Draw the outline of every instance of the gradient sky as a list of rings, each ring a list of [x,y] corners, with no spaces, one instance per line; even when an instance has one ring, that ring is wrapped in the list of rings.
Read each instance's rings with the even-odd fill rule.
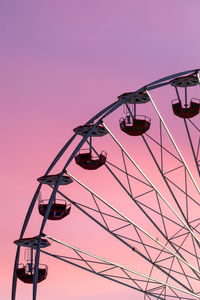
[[[25,214],[37,186],[36,178],[40,177],[46,170],[55,155],[72,134],[72,129],[83,123],[104,107],[113,102],[120,93],[136,89],[152,81],[169,74],[200,67],[199,60],[200,47],[199,32],[199,18],[200,4],[199,0],[100,0],[59,0],[55,1],[51,0],[8,0],[0,2],[0,40],[1,132],[1,182],[3,187],[1,225],[1,234],[2,246],[0,250],[1,264],[0,272],[1,282],[1,300],[10,300],[12,272],[16,248],[12,241],[18,238]],[[39,300],[68,299],[74,300],[127,299],[141,299],[140,295],[135,296],[133,291],[68,266],[53,262],[49,267],[49,279],[41,287]],[[90,242],[93,233],[90,229],[91,223],[86,221],[85,229],[89,230],[80,243],[80,226],[74,226],[70,238],[74,246],[81,244],[84,249],[91,249],[99,255],[105,251],[94,248],[100,245],[105,238],[101,231],[95,245]],[[21,300],[29,299],[25,295],[30,289],[19,283]],[[60,231],[65,222],[60,226],[56,224],[52,231]],[[109,246],[113,242],[106,236]],[[63,240],[67,241],[67,237],[63,235]],[[112,253],[108,251],[108,256],[112,257]],[[76,288],[80,283],[80,291]]]

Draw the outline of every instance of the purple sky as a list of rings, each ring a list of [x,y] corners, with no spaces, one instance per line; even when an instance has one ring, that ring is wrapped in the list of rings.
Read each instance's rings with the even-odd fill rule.
[[[37,186],[36,178],[43,174],[53,158],[72,133],[72,129],[86,121],[101,109],[114,101],[120,93],[136,89],[145,84],[169,74],[200,67],[199,60],[200,47],[199,34],[199,18],[200,4],[199,0],[169,0],[165,1],[155,0],[114,0],[54,1],[50,0],[20,1],[7,0],[0,2],[0,52],[1,118],[1,180],[3,188],[1,226],[6,229],[2,231],[3,246],[0,251],[2,262],[0,273],[3,288],[0,297],[5,300],[10,299],[10,291],[13,263],[16,248],[12,241],[18,237],[28,205]],[[56,292],[60,299],[82,300],[117,299],[133,299],[133,291],[120,287],[70,267],[70,278],[63,277],[58,279],[52,277],[41,293],[45,299],[55,299]],[[76,278],[83,278],[81,285],[82,295],[76,287]],[[70,285],[65,296],[62,288],[69,280]],[[77,227],[74,238],[74,246],[79,235]],[[55,280],[55,289],[50,289]],[[90,289],[90,285],[94,285],[96,289]],[[87,240],[84,247],[87,248]],[[60,291],[56,291],[57,286]]]

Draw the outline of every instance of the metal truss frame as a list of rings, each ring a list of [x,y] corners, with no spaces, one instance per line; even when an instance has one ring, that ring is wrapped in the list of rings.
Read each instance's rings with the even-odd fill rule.
[[[193,283],[198,281],[200,277],[200,258],[197,251],[200,245],[200,233],[198,229],[200,218],[191,219],[189,212],[191,203],[198,206],[199,202],[188,192],[188,177],[199,194],[200,189],[175,141],[150,94],[149,91],[169,85],[171,79],[186,75],[195,74],[199,77],[200,68],[171,75],[155,81],[141,88],[119,101],[114,102],[89,120],[85,125],[94,124],[74,149],[60,173],[55,186],[51,186],[52,191],[45,214],[43,218],[38,237],[38,244],[35,259],[33,290],[33,300],[36,300],[37,290],[37,282],[39,261],[41,252],[80,267],[76,259],[76,263],[71,259],[47,252],[41,249],[41,238],[44,234],[44,230],[50,210],[57,193],[76,207],[122,243],[130,248],[133,253],[138,255],[152,267],[149,275],[138,273],[90,254],[71,246],[64,244],[69,248],[73,249],[79,257],[86,265],[83,269],[122,284],[122,280],[124,275],[134,286],[126,285],[143,292],[146,299],[153,297],[159,299],[173,298],[178,299],[192,299],[176,293],[179,291],[198,299],[200,293],[194,290]],[[111,162],[106,162],[105,166],[108,171],[118,183],[131,201],[137,206],[147,220],[153,225],[155,230],[162,239],[162,243],[154,236],[125,216],[68,172],[67,168],[83,145],[90,139],[93,131],[99,124],[103,125],[113,140],[121,150],[124,169]],[[131,97],[143,91],[147,93],[160,121],[160,139],[158,140],[146,133],[142,137],[145,146],[148,150],[174,202],[175,207],[165,198],[151,181],[144,173],[105,124],[104,120],[117,109],[128,102]],[[96,207],[83,204],[71,199],[59,190],[60,180],[65,173],[86,190]],[[82,252],[92,257],[101,260],[110,268],[120,268],[124,273],[123,277],[106,276],[106,269],[100,274],[91,268],[89,260],[84,260],[81,256]],[[190,129],[190,125],[199,133],[200,129],[193,121],[184,119],[185,126],[196,167],[199,173],[200,165],[200,137],[195,148]],[[27,212],[19,238],[23,238],[39,194],[43,184],[39,184]],[[77,134],[74,134],[57,155],[44,175],[48,175],[75,139]],[[13,274],[12,295],[12,300],[16,300],[16,291],[17,283],[16,270],[19,263],[20,251],[20,245],[17,248]],[[168,171],[164,172],[164,153],[168,153],[174,159],[179,162],[179,166]],[[178,169],[183,170],[185,175],[185,183],[183,187],[170,179],[170,175]],[[148,191],[134,195],[131,184],[132,178],[147,187]],[[152,193],[159,209],[157,209],[143,202],[143,196]],[[165,144],[162,131],[166,132],[177,154],[172,153]],[[157,145],[160,149],[160,163],[154,154],[149,141]],[[142,176],[142,180],[128,170],[127,159]],[[185,210],[176,197],[175,189],[185,196]],[[130,277],[129,271],[144,278],[141,281],[146,285],[141,289],[139,281]],[[171,237],[166,226],[168,222],[178,229]],[[126,186],[113,170],[118,170],[126,176]],[[154,270],[165,277],[165,281],[158,280],[152,276]],[[190,253],[184,245],[190,239],[194,250]],[[111,229],[109,222],[114,218],[119,224],[115,229]],[[160,218],[162,225],[162,230],[157,224],[152,214]],[[131,233],[123,234],[119,231],[131,227]],[[170,215],[165,213],[164,206],[170,211]],[[105,206],[105,211],[99,206],[99,202]],[[94,216],[94,212],[99,214],[100,220]],[[195,261],[195,265],[190,264],[190,260]],[[163,262],[169,261],[167,267]],[[93,151],[98,155],[97,151],[92,147]],[[178,239],[183,239],[181,243]],[[51,239],[57,240],[47,236]]]

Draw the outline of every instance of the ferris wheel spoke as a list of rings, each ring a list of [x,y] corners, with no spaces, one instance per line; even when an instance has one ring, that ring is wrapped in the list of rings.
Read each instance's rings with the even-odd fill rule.
[[[198,178],[200,174],[200,135],[199,118],[200,100],[193,98],[188,102],[188,91],[189,87],[200,85],[200,68],[171,75],[155,81],[133,92],[124,93],[114,102],[99,112],[83,125],[76,127],[72,136],[56,156],[44,175],[37,179],[40,183],[30,204],[21,230],[20,239],[15,241],[17,246],[12,285],[12,300],[16,299],[17,278],[24,282],[33,284],[33,294],[32,299],[36,300],[38,282],[46,279],[48,267],[42,268],[39,262],[41,253],[45,254],[104,278],[123,285],[142,293],[145,300],[157,299],[186,300],[200,299],[199,281],[200,277],[200,220],[198,212],[200,208]],[[145,271],[141,273],[112,262],[57,240],[43,233],[47,220],[60,220],[69,214],[73,206],[89,218],[123,245],[129,248],[138,266],[145,266]],[[162,87],[167,90],[170,85],[174,87],[178,98],[172,101],[172,108],[175,116],[183,119],[184,124],[183,128],[187,143],[183,156],[155,103],[150,93]],[[110,205],[117,199],[112,199],[109,191],[108,202],[101,197],[90,188],[90,182],[86,185],[67,171],[68,166],[74,161],[82,168],[88,170],[95,170],[101,167],[102,172],[106,172],[105,177],[111,185],[117,197],[123,201],[116,201],[114,205]],[[141,143],[143,151],[138,155],[141,160],[137,165],[137,150],[133,159],[107,126],[107,118],[111,117],[116,110],[123,106],[126,117],[120,119],[120,130],[130,136],[138,136],[135,141]],[[43,217],[38,236],[23,238],[27,228],[35,206],[36,200],[39,200],[39,212]],[[106,133],[108,137],[104,144],[107,148],[107,142],[114,141],[113,156],[107,161],[107,153],[103,150],[100,155],[93,143],[93,137],[103,137]],[[136,107],[147,102],[153,106],[149,111],[159,123],[157,127],[153,119],[148,116],[141,116],[136,114]],[[31,248],[31,263],[19,264],[21,246]],[[61,158],[65,155],[65,151],[76,143],[72,153],[68,157],[60,173],[55,175],[48,173],[56,171]],[[40,191],[44,187],[45,194],[49,188],[53,191],[48,200],[37,199]],[[49,238],[57,247],[54,254],[43,249],[51,244],[43,236]],[[141,169],[140,164],[148,162],[147,176]],[[59,245],[66,246],[66,255],[59,255]],[[67,184],[72,182],[76,189],[63,190]],[[86,155],[82,151],[85,144],[89,144],[89,149]],[[123,206],[126,200],[131,201],[132,205]],[[128,217],[121,212],[128,210]],[[75,139],[77,135],[81,136],[79,142]],[[183,90],[183,100],[179,90]],[[57,199],[56,195],[60,195],[63,199]],[[33,249],[37,251],[33,257]],[[148,132],[150,128],[157,129]],[[116,161],[115,154],[119,154]],[[183,149],[183,143],[179,148]],[[97,157],[93,156],[95,152]]]
[[[163,168],[163,160],[162,151],[161,153],[161,169],[154,155],[153,154],[153,153],[144,136],[142,136],[142,138],[149,152],[153,159],[153,160],[157,167],[163,179],[175,202],[181,214],[184,219],[184,220],[187,224],[188,221],[180,205],[175,196],[166,179],[164,175],[162,170]],[[162,146],[161,149],[162,150]]]
[[[182,272],[178,271],[174,269],[169,266],[170,267],[164,266],[161,267],[168,272],[168,274],[174,273],[173,274],[173,276],[181,276],[183,275]],[[195,280],[198,284],[199,279],[196,278],[189,275],[186,275],[186,278],[184,279],[188,278],[186,279],[191,279],[193,282],[193,284]],[[172,266],[174,262],[173,259],[172,257],[172,259]]]
[[[95,193],[90,189],[87,187],[77,179],[68,172],[65,173],[67,174],[72,178],[78,183],[81,185],[88,191],[93,195],[93,199],[94,197],[94,196],[102,203],[103,203],[113,211],[111,212],[113,212],[117,213],[118,219],[123,218],[123,220],[129,224],[134,226],[139,229],[141,229],[142,228],[138,226],[133,222],[122,214],[112,206],[110,205],[104,200]],[[146,232],[142,230],[144,232],[150,237],[151,236],[156,243],[159,243],[158,240],[157,240],[150,235]],[[120,226],[116,229],[112,231],[120,230],[119,229],[124,227],[124,224],[123,226]],[[104,214],[104,212],[101,213]]]
[[[140,195],[136,197],[134,197],[135,201],[140,204],[140,205],[144,207],[148,210],[160,216],[160,213],[156,210],[152,208],[152,207],[145,204],[138,200],[136,199],[143,196],[143,194]],[[162,218],[170,222],[170,223],[182,228],[184,228],[184,226],[171,219],[167,216],[162,213]],[[146,192],[145,195],[147,194]]]
[[[193,232],[188,225],[178,214],[172,207],[164,197],[158,190],[155,186],[148,178],[140,168],[135,162],[125,149],[120,143],[109,129],[105,124],[103,121],[102,124],[112,138],[120,148],[121,148],[128,158],[140,173],[147,181],[152,187],[155,191],[160,197],[171,211],[179,220],[187,229],[194,237],[197,241],[199,244],[200,242],[200,241],[196,235]],[[184,162],[185,168],[186,166]],[[182,155],[181,158],[182,160]],[[193,177],[192,178],[193,180]]]
[[[130,198],[139,208],[143,213],[151,222],[155,227],[161,234],[164,238],[168,239],[167,235],[165,235],[161,229],[156,223],[142,207],[142,205],[140,205],[138,201],[137,201],[134,199],[136,198],[132,196],[132,192],[130,184],[130,181],[128,180],[128,184],[129,192],[123,183],[121,181],[115,174],[107,164],[105,162],[105,165],[108,170],[117,181]],[[161,217],[162,221],[163,222],[164,222],[163,215],[160,210],[159,212],[158,210],[158,215]],[[145,192],[145,194],[153,191],[155,190],[151,188],[148,192]],[[157,200],[158,198],[157,193],[155,193],[155,196]],[[127,179],[129,175],[126,171],[125,171],[125,174],[127,175]],[[94,152],[98,155],[98,154],[94,148],[93,147]],[[135,197],[141,197],[144,193],[142,195],[138,195]],[[144,182],[142,181],[141,181],[139,182]],[[118,167],[117,169],[119,169]]]
[[[124,152],[121,150],[123,161],[125,172],[127,179],[129,189],[131,197],[133,196],[133,195],[130,182],[128,172],[127,171],[127,167],[124,155]]]
[[[193,122],[191,121],[193,120],[189,119],[188,120],[199,133],[200,133],[200,130],[197,125]]]
[[[193,236],[192,238],[192,242],[195,256],[196,262],[198,269],[200,269],[200,263],[199,259],[200,259],[198,256],[195,242]]]
[[[128,172],[125,171],[119,167],[107,160],[106,163],[106,165],[109,165],[115,168],[125,174],[131,178],[135,179],[136,181],[141,183],[151,188],[150,191],[150,192],[154,190],[152,189],[151,185],[144,181],[140,179],[135,176],[134,176]]]
[[[160,146],[161,157],[161,161],[160,166],[159,166],[158,162],[152,152],[149,145],[146,140],[144,136],[142,136],[143,140],[144,140],[145,144],[154,160],[170,192],[182,215],[187,223],[190,221],[188,221],[189,213],[189,206],[188,197],[190,197],[187,190],[187,174],[188,170],[187,166],[186,166],[182,156],[180,156],[180,152],[177,147],[171,135],[155,105],[152,101],[153,101],[151,97],[150,98],[152,103],[160,119],[160,141],[158,142],[149,135],[145,133],[145,135],[149,138],[155,143]],[[177,153],[180,157],[182,162],[182,166],[179,168],[184,167],[185,173],[185,191],[182,191],[185,193],[186,199],[185,207],[186,212],[184,213],[178,200],[177,200],[175,195],[168,183],[171,180],[165,175],[168,173],[178,170],[179,166],[167,172],[164,172],[163,167],[163,153],[164,149],[166,151],[172,156],[179,161],[180,161],[175,155],[166,149],[166,147],[163,147],[163,145],[162,130],[161,132],[162,127],[161,125],[162,123],[167,132],[174,146],[177,151]],[[175,186],[175,185],[174,181],[171,181],[171,184]],[[199,204],[196,200],[196,203],[199,207]],[[183,122],[186,122],[185,118]],[[188,173],[190,177],[192,175]],[[181,189],[177,186],[179,190]]]
[[[198,274],[198,270],[195,269],[189,264],[181,257],[174,252],[169,249],[164,245],[157,240],[159,239],[154,238],[140,227],[133,222],[111,206],[104,200],[97,195],[89,189],[79,181],[73,176],[67,172],[68,175],[80,184],[84,186],[87,189],[94,194],[95,197],[99,199],[101,203],[103,203],[108,207],[116,214],[127,221],[133,226],[129,228],[138,228],[136,229],[140,231],[140,236],[141,238],[141,234],[145,236],[150,238],[150,240],[153,240],[158,246],[158,244],[161,248],[157,250],[160,252],[163,248],[168,252],[168,255],[172,255],[179,259],[191,269]],[[126,240],[131,240],[130,236],[126,236],[122,235],[122,237],[119,233],[117,234],[111,230],[108,229],[105,225],[101,223],[93,216],[92,216],[82,208],[79,207],[81,206],[76,205],[74,201],[72,201],[62,193],[58,190],[59,193],[78,208],[88,216],[91,218],[98,224],[118,239],[123,243],[125,244],[135,252],[152,264],[157,268],[160,270],[160,266],[154,263],[154,261],[150,260],[145,254],[141,252],[142,248],[138,251],[137,248],[136,248],[129,244]],[[148,242],[148,244],[145,244],[145,251],[147,248],[151,249],[151,243]],[[137,242],[141,244],[141,240],[139,238]],[[135,235],[133,231],[133,236],[134,236],[133,240],[135,240]],[[119,229],[121,225],[116,227]],[[155,247],[154,250],[156,249]]]
[[[158,285],[165,286],[169,288],[173,291],[182,292],[189,295],[195,296],[196,298],[200,297],[196,295],[192,292],[186,291],[178,287],[174,286],[170,284],[154,278],[133,270],[120,265],[109,261],[97,256],[69,245],[58,240],[50,236],[46,235],[46,237],[52,241],[60,244],[66,247],[74,252],[81,259],[84,264],[78,264],[80,265],[74,263],[74,255],[72,258],[73,262],[68,258],[71,256],[67,255],[68,260],[63,257],[56,255],[43,250],[41,252],[59,259],[64,260],[67,262],[80,267],[86,269],[92,273],[112,280],[116,280],[120,282],[125,285],[127,284],[120,280],[125,280],[129,282],[132,281],[128,285],[133,288],[139,290],[140,286],[140,291],[144,292],[143,288],[141,284],[143,281],[143,287],[145,283],[146,284],[147,279],[150,280],[151,284],[154,284],[154,289]],[[95,267],[100,264],[97,262],[101,262],[100,263],[101,270],[97,270]],[[154,297],[156,296],[152,293],[145,291],[145,292]],[[138,285],[132,286],[131,284],[135,283],[136,281]],[[105,262],[106,267],[102,269]],[[111,270],[115,272],[114,273],[110,273]],[[116,270],[119,271],[120,272],[116,272]],[[135,278],[132,276],[136,276]],[[89,261],[88,259],[89,256]]]
[[[170,297],[170,295],[167,295],[166,287],[161,285],[160,287],[148,289],[148,291],[154,292],[156,297],[164,297],[165,300],[167,296]]]
[[[182,271],[182,274],[184,274],[184,278],[187,280],[188,284],[190,287],[190,288],[194,293],[193,288],[188,276],[187,275],[181,263],[180,262],[179,260],[178,263]],[[193,277],[192,279],[194,279]]]
[[[170,265],[168,269],[167,267],[165,265],[165,269],[167,268],[168,270],[168,273],[174,272],[178,274],[180,276],[183,272],[185,275],[185,277],[191,288],[192,288],[192,286],[189,280],[191,279],[192,280],[200,280],[196,278],[189,275],[186,275],[184,270],[182,266],[181,265],[180,261],[178,261],[179,264],[182,270],[182,272],[178,272],[177,270],[172,269],[174,262],[175,258],[173,256],[172,261]],[[188,237],[189,235],[188,231],[186,234],[183,235],[186,235],[184,239],[180,245],[179,244],[178,250],[182,248],[182,246]],[[178,233],[180,237],[180,234],[179,234],[182,229],[178,231],[177,234],[174,235],[173,238],[177,237],[177,235]],[[161,262],[160,258],[159,260],[160,255],[159,255],[156,260],[157,262]],[[152,267],[152,271],[151,269],[150,276],[152,273],[153,269]],[[168,281],[169,277],[169,275],[166,280],[166,282]],[[195,255],[195,257],[197,260],[198,261],[197,257]],[[193,240],[193,237],[192,238]],[[162,260],[163,262],[163,259]]]
[[[135,290],[139,292],[146,293],[152,296],[152,297],[156,297],[155,296],[153,293],[149,292],[147,292],[140,287],[141,283],[143,283],[146,281],[144,280],[131,278],[131,277],[127,275],[126,277],[124,276],[120,276],[116,275],[104,274],[104,272],[106,273],[106,271],[116,269],[116,267],[112,267],[107,270],[99,272],[91,270],[91,268],[84,266],[82,266],[82,264],[77,263],[73,257],[69,257],[69,256],[66,258],[62,256],[50,253],[46,251],[42,250],[40,251],[43,252],[43,253],[57,259],[70,264],[77,267],[94,274],[96,275],[112,281]],[[95,261],[91,261],[89,262],[97,265],[97,262]],[[160,297],[157,299],[165,300],[165,298],[161,297]],[[155,281],[151,281],[155,284],[153,285],[157,285]],[[131,283],[130,283],[126,281],[131,281]]]
[[[125,171],[124,171],[120,168],[109,162],[105,163],[105,165],[108,170],[117,181],[124,190],[128,195],[131,198],[144,214],[151,222],[155,227],[161,234],[164,238],[168,239],[167,234],[167,232],[165,222],[165,218],[169,220],[174,223],[176,223],[171,219],[170,219],[163,214],[162,211],[158,195],[157,191],[155,191],[155,197],[158,204],[158,209],[157,211],[137,200],[135,199],[143,196],[145,196],[144,195],[153,191],[154,191],[154,189],[150,184],[138,179],[139,178],[137,178],[129,173],[127,173],[127,167]],[[130,193],[127,189],[122,183],[119,179],[107,164],[109,164],[113,166],[117,169],[124,172],[127,176],[129,179],[129,176],[133,178],[135,178],[142,183],[146,185],[151,187],[151,189],[150,190],[146,192],[141,194],[134,197],[132,195],[132,191],[130,190]],[[150,217],[149,213],[146,212],[142,206],[145,207],[154,212],[161,217],[161,223],[163,224],[164,230],[165,232],[162,231],[159,225],[159,227],[158,227],[155,221]],[[96,151],[94,147],[92,147],[93,151],[99,156],[98,152]],[[128,185],[129,189],[130,189],[130,181],[128,181]],[[123,157],[123,161],[126,166],[126,164],[124,159],[124,155]]]
[[[108,230],[109,228],[109,227],[104,217],[104,215],[101,211],[97,202],[93,194],[91,192],[91,195],[93,199],[98,210],[97,210],[100,214],[102,218],[103,222]],[[130,225],[128,224],[121,226],[121,228],[125,228],[123,227]]]
[[[116,236],[120,238],[124,241],[129,241],[134,242],[134,244],[135,246],[133,247],[132,248],[133,251],[137,251],[137,247],[135,247],[137,245],[142,245],[149,249],[149,251],[152,250],[156,250],[156,252],[160,253],[161,249],[157,247],[144,242],[143,240],[142,242],[133,238],[120,234],[116,234]],[[162,251],[162,252],[166,254],[169,254],[167,250],[166,252],[163,248]],[[148,255],[149,257],[149,254]]]
[[[198,219],[195,220],[191,220],[191,212],[196,206],[196,209],[199,209],[199,205],[200,205],[194,198],[189,195],[187,190],[188,188],[187,178],[187,174],[185,171],[185,186],[184,190],[178,186],[175,182],[171,180],[167,177],[165,178],[168,180],[172,187],[176,188],[176,190],[180,191],[185,198],[186,215],[188,219],[188,224],[193,232],[195,232],[195,236],[196,235],[200,236],[200,232],[197,229],[198,225],[199,227],[199,222],[194,228],[193,223],[198,221]],[[194,241],[198,248],[200,247],[199,242],[198,240],[194,239],[195,240],[191,239]],[[194,248],[194,243],[192,243],[193,245],[193,251],[196,252],[196,251]],[[192,207],[192,203],[196,205],[195,206],[193,205]],[[192,236],[191,237],[192,239]]]
[[[150,280],[148,279],[146,283],[145,290],[150,290]],[[152,276],[152,272],[153,272],[154,267],[152,264],[149,274],[150,278]],[[144,296],[144,300],[146,299],[145,294]]]
[[[199,261],[200,257],[198,257],[196,247],[195,241],[196,243],[196,241],[192,235],[191,238],[193,246],[194,252],[193,254],[192,251],[189,251],[182,247],[188,238],[190,238],[189,232],[187,232],[180,234],[181,231],[183,231],[181,228],[181,230],[177,230],[179,231],[170,238],[170,239],[175,245],[174,240],[175,239],[184,237],[183,241],[181,243],[180,241],[179,247],[177,243],[176,245],[178,248],[179,251],[180,249],[184,252],[186,252],[196,260],[196,264],[198,269],[199,269]],[[200,224],[197,224],[194,228],[193,226],[193,230],[197,229],[195,228]]]
[[[164,216],[162,210],[160,201],[158,195],[156,194],[157,201],[159,209],[159,213],[161,217],[163,226],[165,233],[165,234],[167,237],[168,239],[169,237],[167,231],[167,229]]]
[[[196,256],[199,261],[200,257],[195,255],[196,254],[193,254],[188,250],[182,247],[179,248],[181,249],[183,253],[191,255],[193,258],[196,258]],[[173,244],[177,247],[180,246],[175,242],[173,240]]]
[[[175,292],[177,291],[172,290],[169,286],[169,288],[172,292],[174,294],[174,298],[175,297],[180,300],[181,300],[181,297]]]
[[[194,144],[192,140],[192,138],[189,128],[188,124],[186,119],[184,119],[184,122],[187,134],[190,144],[194,159],[197,170],[197,171],[200,177],[200,170],[198,160],[199,153],[200,141],[200,136],[198,139],[198,143],[196,148],[196,152],[195,154]],[[190,122],[193,126],[194,128],[198,130],[198,132],[200,132],[199,128],[196,126],[194,126],[194,124],[191,120]]]
[[[181,165],[170,170],[166,172],[163,169],[163,164],[164,160],[163,156],[160,164],[161,166],[158,165],[158,160],[156,160],[150,148],[150,146],[144,136],[143,135],[143,139],[149,151],[153,157],[166,184],[175,202],[186,222],[189,223],[189,199],[199,206],[200,204],[193,198],[191,196],[188,191],[188,186],[187,171],[183,163]],[[182,188],[176,184],[174,179],[175,179],[177,175],[175,171],[179,170],[182,168],[184,170],[183,179],[184,183],[184,187]],[[173,187],[176,187],[176,190],[183,192],[186,198],[185,201],[185,212],[183,212],[183,208],[181,207],[180,202],[176,196],[175,193],[177,191],[173,191]],[[166,148],[163,148],[163,143],[162,146],[160,142],[156,142],[153,138],[149,137],[151,136],[146,134],[145,135],[158,145],[159,145],[161,149],[161,153],[162,153],[164,149],[166,152]],[[169,175],[173,176],[172,175],[174,171],[174,177],[171,181],[169,177]],[[173,154],[169,151],[167,151],[167,152],[173,156]],[[176,158],[175,155],[174,158]],[[170,182],[171,186],[169,184]]]
[[[191,290],[193,290],[190,280],[193,282],[196,280],[197,281],[199,280],[196,277],[186,274],[184,269],[179,260],[178,262],[180,271],[177,270],[177,266],[176,268],[173,267],[175,262],[175,258],[173,257],[172,257],[168,259],[169,261],[169,265],[168,267],[164,265],[161,264],[162,268],[166,270],[167,270],[168,274],[165,281],[168,282],[170,278],[169,276],[171,273],[174,277],[175,274],[179,276],[182,280],[186,280]],[[166,261],[166,259],[158,260],[159,259],[155,260],[159,262],[159,263],[163,262],[164,264]]]
[[[160,147],[161,153],[163,153],[163,151],[164,151],[170,155],[171,157],[175,158],[177,162],[182,163],[181,159],[180,159],[174,154],[163,145],[162,136],[160,138],[161,141],[159,142],[154,138],[147,133],[144,133],[143,137],[144,135],[146,136],[150,139],[156,144]],[[180,167],[176,167],[178,168],[182,167],[182,164]],[[170,172],[169,170],[168,172]]]
[[[185,216],[182,211],[182,214],[185,218]],[[192,234],[191,230],[190,231]],[[187,198],[187,196],[185,197]],[[168,184],[168,186],[169,186],[169,185]],[[188,199],[186,199],[186,200],[187,200]],[[179,207],[180,207],[180,206],[179,205]],[[197,238],[197,240],[198,240],[198,239]]]
[[[154,108],[165,129],[168,135],[176,150],[180,158],[185,166],[190,177],[195,187],[199,194],[200,194],[200,190],[195,180],[184,159],[176,143],[169,130],[161,115],[152,98],[150,94],[147,89],[146,93],[147,93]]]
[[[72,201],[69,197],[67,197],[62,193],[59,191],[57,192],[61,195],[78,208],[89,216],[99,224],[101,224],[101,226],[112,234],[113,234],[114,232],[115,236],[140,244],[144,244],[150,248],[160,251],[161,248],[155,247],[150,244],[145,244],[139,240],[133,239],[129,237],[118,233],[121,229],[135,225],[135,224],[121,214],[107,203],[103,201],[105,205],[112,209],[113,216],[111,213],[104,212],[101,208],[101,211],[98,210],[80,203]],[[108,216],[112,223],[112,219],[116,219],[117,220],[121,222],[113,228],[113,224],[109,225],[107,220],[106,224],[101,222],[93,217],[88,211],[91,211],[96,212],[104,216],[104,220]],[[152,237],[151,238],[158,243],[159,243],[157,240]],[[131,250],[135,247],[131,246]],[[166,250],[166,253],[168,253],[168,250]],[[94,198],[94,195],[91,197]]]
[[[124,275],[128,276],[126,277],[129,278],[133,283],[134,284],[141,290],[142,288],[140,284],[139,286],[140,281],[139,283],[133,278],[134,277],[129,275],[129,273],[124,269],[126,268],[121,268],[122,272],[126,274]]]
[[[115,178],[122,187],[133,201],[138,204],[132,196],[132,193],[129,179],[130,173],[128,175],[127,170],[126,163],[123,155],[123,161],[125,169],[124,173],[126,174],[128,182],[129,192],[127,190],[124,185],[123,186],[121,182],[113,172],[107,165],[107,162],[105,165],[106,167]],[[176,203],[181,211],[182,215],[184,218],[186,222],[188,222],[186,217],[181,208],[178,202],[175,197],[175,196],[168,183],[166,178],[163,173],[162,175],[161,169],[160,172],[161,172],[163,179],[164,177],[165,182],[171,193]],[[167,235],[165,223],[162,212],[161,211],[161,207],[159,201],[157,193],[156,196],[157,200],[158,198],[159,212],[158,212],[160,215],[162,220],[163,228],[164,226],[165,235]],[[187,193],[186,196],[186,206],[187,210],[186,214],[188,215],[188,204]],[[96,150],[92,146],[93,151],[98,155],[99,155]],[[113,164],[109,163],[110,164],[120,170],[122,170]],[[155,222],[151,219],[152,223],[156,226]],[[147,214],[146,215],[149,219],[149,215]],[[141,206],[139,204],[139,206],[141,210]],[[178,161],[183,162],[178,159]],[[123,150],[121,148],[122,152],[123,153]],[[169,151],[168,152],[171,154]],[[151,153],[152,155],[152,152]],[[144,213],[144,210],[143,211]],[[191,232],[192,234],[192,231]]]
[[[172,185],[183,194],[191,201],[195,203],[196,205],[200,206],[200,203],[195,200],[192,196],[187,193],[187,191],[185,191],[173,181],[169,178],[170,177],[165,176],[166,178],[171,184]],[[185,185],[185,186],[187,190],[187,182]]]

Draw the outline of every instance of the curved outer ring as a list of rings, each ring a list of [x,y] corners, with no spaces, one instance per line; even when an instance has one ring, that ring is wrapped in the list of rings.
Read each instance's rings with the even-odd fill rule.
[[[141,91],[154,89],[170,84],[169,80],[171,80],[177,77],[182,76],[193,73],[199,73],[200,69],[194,69],[174,74],[164,77],[158,80],[152,82],[135,91],[130,95],[125,98],[121,101],[116,101],[105,108],[98,113],[87,122],[84,124],[87,125],[96,122],[82,139],[72,153],[59,176],[55,185],[48,204],[42,223],[38,237],[38,242],[35,260],[35,265],[33,287],[33,300],[36,300],[37,286],[38,268],[39,262],[41,243],[41,239],[46,222],[54,199],[56,195],[63,173],[64,174],[65,170],[71,162],[72,160],[96,127],[101,124],[102,120],[113,112],[126,102],[127,100]],[[26,229],[31,215],[40,191],[42,184],[40,183],[37,188],[29,207],[25,218],[19,238],[23,238]],[[67,142],[56,156],[50,165],[45,174],[48,175],[58,161],[73,141],[77,134],[74,134]],[[17,282],[16,271],[19,261],[20,250],[20,246],[17,247],[13,274],[12,291],[12,300],[15,300],[16,292],[16,286]]]

